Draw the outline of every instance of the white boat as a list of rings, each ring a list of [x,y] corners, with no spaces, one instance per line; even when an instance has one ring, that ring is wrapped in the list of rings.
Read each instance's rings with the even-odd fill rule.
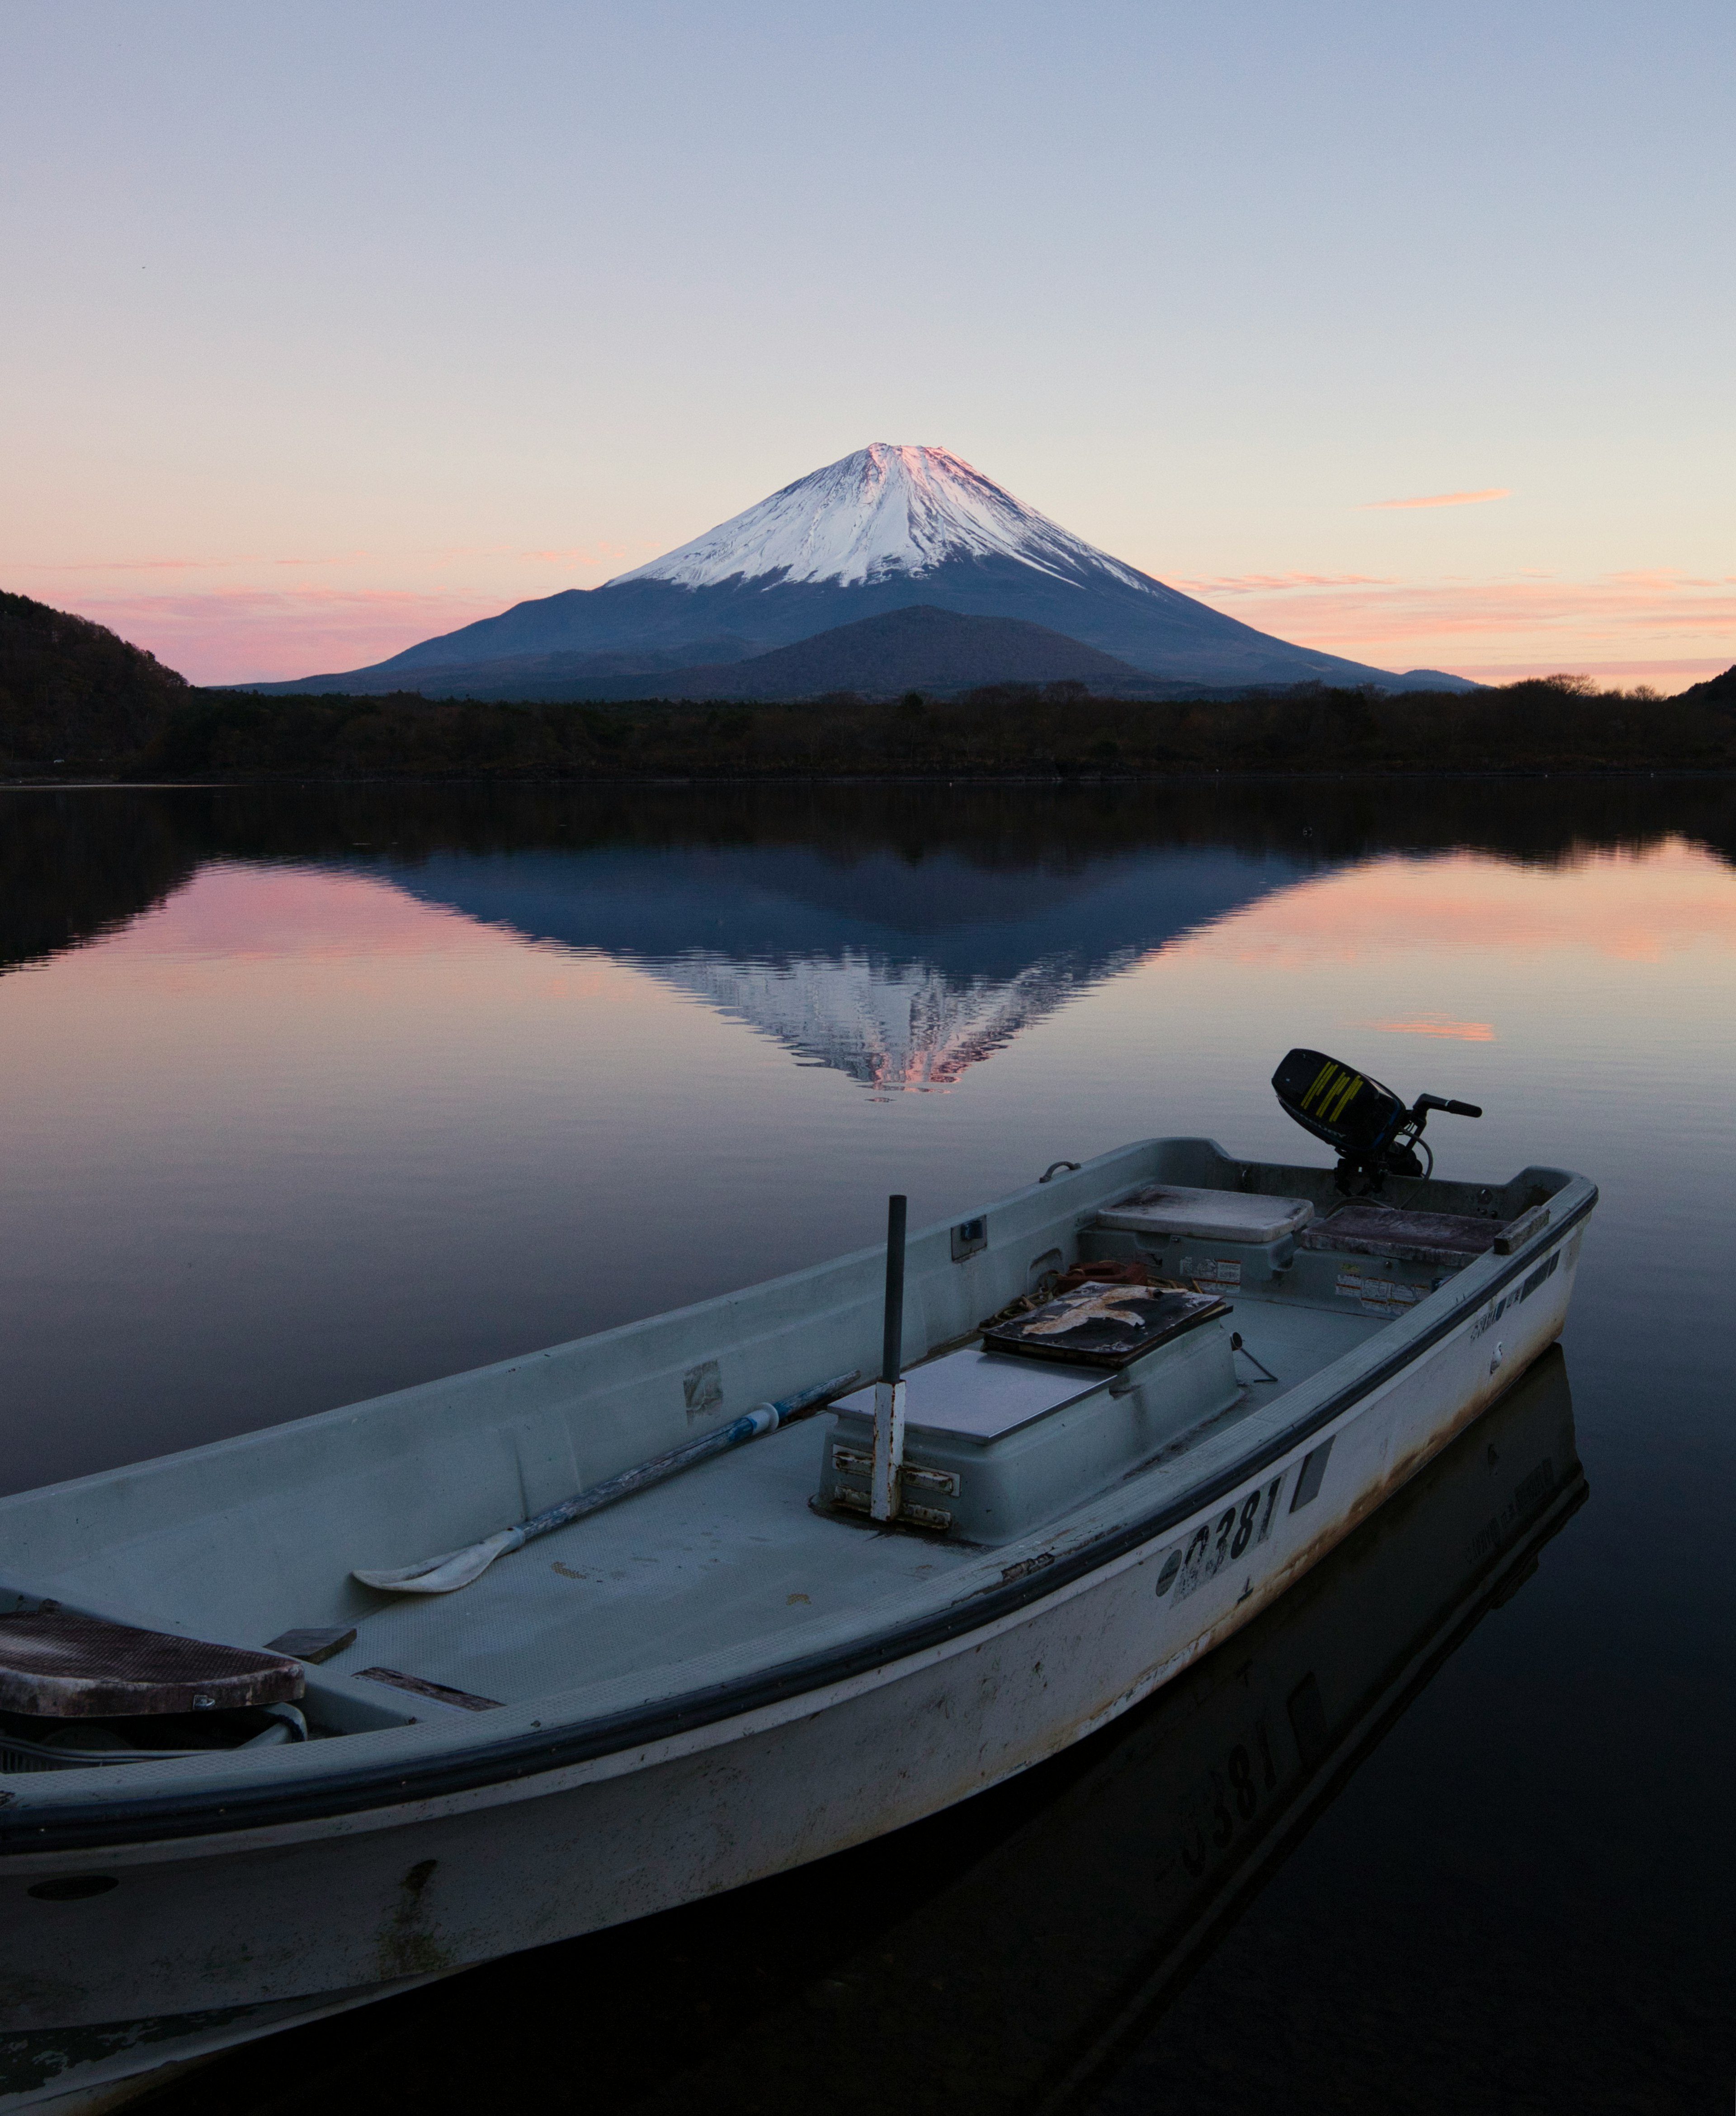
[[[1045,1175],[973,1217],[910,1238],[894,1354],[885,1357],[887,1259],[878,1249],[499,1365],[168,1457],[0,1501],[0,2107],[91,2108],[162,2068],[508,1953],[643,1916],[859,1843],[994,1785],[1114,1719],[1271,1603],[1509,1387],[1561,1332],[1594,1185],[1543,1166],[1488,1186],[1425,1178],[1413,1148],[1426,1111],[1306,1052],[1279,1069],[1280,1095],[1341,1152],[1338,1169],[1251,1162],[1201,1138],[1151,1139]],[[497,1531],[614,1479],[628,1494],[527,1539]],[[853,1368],[883,1381],[800,1423],[778,1412]],[[456,1592],[414,1591],[430,1561],[468,1544],[487,1553]],[[732,1440],[748,1442],[661,1482],[621,1473]]]

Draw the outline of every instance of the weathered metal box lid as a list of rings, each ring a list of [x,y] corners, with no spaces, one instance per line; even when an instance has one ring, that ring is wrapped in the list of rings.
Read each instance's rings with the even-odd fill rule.
[[[1274,1243],[1306,1226],[1313,1216],[1313,1206],[1307,1199],[1178,1186],[1150,1184],[1100,1212],[1096,1223],[1104,1229],[1257,1246]]]
[[[1167,1341],[1229,1310],[1216,1295],[1131,1285],[1091,1281],[1036,1309],[986,1327],[981,1340],[985,1350],[1092,1367],[1118,1368]]]
[[[1301,1245],[1311,1250],[1335,1250],[1454,1267],[1463,1266],[1491,1249],[1504,1223],[1493,1218],[1407,1209],[1364,1199],[1348,1201],[1307,1231]]]

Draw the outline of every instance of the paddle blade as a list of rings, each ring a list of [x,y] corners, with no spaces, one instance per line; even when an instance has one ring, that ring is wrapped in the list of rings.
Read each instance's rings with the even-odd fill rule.
[[[382,1591],[396,1594],[445,1594],[473,1583],[503,1552],[517,1548],[524,1538],[516,1527],[452,1552],[443,1554],[400,1570],[353,1570],[351,1576],[361,1584]]]

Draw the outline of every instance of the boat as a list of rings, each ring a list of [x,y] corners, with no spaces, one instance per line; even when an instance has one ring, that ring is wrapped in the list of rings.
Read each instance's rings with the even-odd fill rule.
[[[610,2111],[877,2116],[889,2109],[972,2116],[1058,2116],[1098,2109],[1128,2062],[1161,2026],[1169,2003],[1483,1620],[1523,1591],[1589,1495],[1577,1449],[1566,1363],[1559,1347],[1236,1638],[1091,1737],[972,1801],[849,1852],[627,1928],[612,1928],[301,2034],[266,2053],[272,2079],[314,2079],[343,2105],[539,2106],[569,2077],[574,2048],[583,2048],[587,2098]],[[245,2049],[196,2086],[200,2108],[252,2106],[264,2067]],[[453,2014],[487,2027],[468,2040]]]
[[[1155,1138],[1040,1176],[968,1218],[904,1236],[895,1200],[887,1244],[662,1316],[362,1404],[0,1502],[0,2106],[88,2109],[223,2048],[543,1943],[608,1928],[864,1843],[1004,1781],[1111,1723],[1271,1606],[1513,1385],[1560,1335],[1596,1186],[1543,1166],[1486,1184],[1436,1177],[1421,1134],[1438,1097],[1412,1104],[1319,1052],[1293,1051],[1273,1077],[1283,1106],[1336,1152],[1327,1167],[1240,1159],[1203,1138]]]

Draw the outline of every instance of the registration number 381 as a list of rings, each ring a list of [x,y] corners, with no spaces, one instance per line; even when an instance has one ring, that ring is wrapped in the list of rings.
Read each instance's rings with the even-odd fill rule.
[[[1282,1473],[1225,1506],[1215,1518],[1195,1528],[1186,1543],[1169,1553],[1160,1570],[1156,1590],[1160,1596],[1173,1589],[1177,1602],[1184,1599],[1223,1567],[1242,1558],[1249,1548],[1264,1543],[1270,1536],[1284,1476]]]

